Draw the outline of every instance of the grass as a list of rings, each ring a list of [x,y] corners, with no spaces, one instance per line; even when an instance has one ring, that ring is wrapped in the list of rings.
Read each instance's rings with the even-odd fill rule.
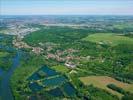
[[[126,28],[130,29],[128,28],[132,29],[133,28],[133,24],[131,23],[125,23],[123,24],[117,24],[113,25],[114,28],[119,29],[128,29]]]
[[[108,44],[115,45],[125,43],[123,44],[128,43],[129,43],[133,44],[133,39],[128,37],[118,35],[111,33],[95,33],[97,34],[92,34],[82,39],[82,40],[89,41],[97,43],[102,42]]]
[[[57,71],[62,73],[66,73],[70,71],[69,70],[66,66],[60,65],[56,65],[58,66],[53,66],[52,68]]]
[[[5,52],[0,52],[0,58],[6,57],[9,53]]]
[[[120,99],[123,95],[115,91],[113,91],[113,90],[108,88],[107,85],[110,84],[114,84],[119,87],[123,88],[125,91],[129,91],[129,92],[133,93],[133,84],[129,84],[118,81],[113,78],[106,76],[90,76],[86,77],[80,77],[80,79],[85,85],[89,85],[93,84],[94,86],[105,90],[113,94],[113,95],[117,95]]]

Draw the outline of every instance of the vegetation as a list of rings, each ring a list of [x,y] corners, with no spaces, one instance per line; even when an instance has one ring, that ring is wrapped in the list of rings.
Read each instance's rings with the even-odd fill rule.
[[[108,100],[117,100],[119,99],[115,96],[113,95],[109,95],[111,94],[101,89],[94,87],[90,85],[88,88],[88,90],[91,96],[91,100],[106,100],[108,97]]]
[[[3,70],[7,70],[12,66],[12,62],[14,55],[15,57],[15,52],[17,51],[13,50],[13,48],[11,43],[12,41],[12,37],[10,36],[1,34],[0,37],[1,37],[0,42],[0,68],[5,69]]]
[[[59,72],[64,73],[68,73],[69,71],[69,70],[66,66],[60,65],[56,65],[58,66],[52,66],[52,68]]]
[[[33,74],[31,73],[33,73],[44,64],[44,62],[40,56],[31,55],[27,55],[27,53],[24,53],[22,56],[21,62],[20,66],[16,69],[11,79],[11,85],[13,93],[13,96],[14,94],[16,100],[19,99],[19,100],[23,100],[24,98],[26,99],[27,97],[26,96],[21,94],[22,93],[24,94],[25,92],[25,94],[30,92],[29,88],[27,86],[28,82],[27,84],[27,81],[26,81],[29,76]]]
[[[20,64],[15,70],[11,78],[11,83],[10,85],[14,96],[16,100],[26,100],[35,98],[36,100],[40,100],[44,99],[49,100],[55,99],[60,100],[64,99],[77,100],[117,100],[121,99],[126,100],[132,100],[133,82],[133,46],[132,31],[133,31],[131,19],[129,17],[128,21],[122,17],[116,19],[112,17],[107,18],[103,18],[103,21],[99,21],[99,17],[84,17],[78,17],[83,20],[64,20],[64,16],[62,19],[57,18],[60,23],[65,23],[69,26],[47,26],[35,24],[30,24],[22,25],[23,28],[29,27],[34,28],[40,29],[25,35],[21,40],[20,37],[13,38],[14,36],[0,34],[0,67],[4,69],[9,69],[12,64],[12,61],[16,51],[16,50],[11,50],[13,46],[12,41],[14,39],[19,42],[18,44],[20,48],[16,52],[20,52]],[[49,72],[51,76],[42,69],[41,69],[43,65],[47,65],[50,70]],[[78,22],[78,24],[83,24],[83,21],[86,26],[76,26]],[[71,26],[71,22],[75,24],[75,26]],[[24,44],[26,46],[20,46]],[[72,88],[72,91],[68,90]],[[56,96],[53,95],[60,95]]]
[[[126,43],[131,44],[129,43],[133,44],[133,39],[129,38],[130,37],[126,37],[119,35],[114,34],[116,33],[97,33],[95,34],[89,35],[89,36],[83,39],[83,40],[88,41],[95,42],[101,44],[107,44],[114,45]]]
[[[89,85],[93,84],[94,86],[105,90],[113,94],[118,96],[120,99],[123,95],[121,94],[124,94],[125,91],[129,91],[132,92],[133,90],[132,91],[133,87],[133,84],[129,84],[118,81],[110,77],[104,76],[89,76],[87,77],[81,77],[80,79],[85,85]],[[117,88],[117,87],[113,85],[114,86],[108,84],[112,84],[111,83],[115,84],[121,88]],[[116,90],[117,91],[112,91],[112,90]],[[119,90],[119,94],[118,92]],[[110,88],[112,89],[109,89]]]
[[[123,96],[122,99],[123,100],[132,100],[133,98],[133,94],[127,94]]]
[[[132,84],[128,84],[127,88],[125,84],[130,83],[132,83],[132,59],[133,55],[131,55],[131,54],[133,50],[133,42],[131,38],[123,35],[118,35],[120,34],[110,32],[106,33],[97,33],[93,32],[86,28],[84,29],[78,29],[67,27],[45,26],[38,31],[32,33],[26,36],[24,39],[25,42],[32,46],[38,46],[44,49],[44,50],[43,54],[39,56],[43,56],[44,62],[45,64],[49,65],[53,69],[59,72],[64,73],[70,78],[71,82],[75,87],[81,94],[77,93],[77,94],[80,98],[83,97],[85,98],[90,97],[89,91],[85,89],[84,84],[80,83],[78,79],[81,75],[84,79],[82,81],[81,77],[80,80],[84,83],[88,82],[87,85],[93,84],[95,86],[96,90],[96,91],[100,91],[100,92],[96,92],[92,98],[95,100],[95,96],[97,95],[98,97],[103,99],[103,95],[108,95],[106,96],[110,98],[110,100],[113,100],[114,96],[112,98],[112,94],[117,96],[122,99],[123,94],[121,94],[108,88],[106,85],[110,84],[112,81],[123,88],[124,90],[128,91],[132,91]],[[78,67],[75,69],[73,69],[74,73],[71,73],[70,69],[69,69],[63,64],[67,61],[72,62]],[[86,79],[82,76],[88,76],[86,75],[105,75],[105,77],[99,78],[98,76],[95,76],[95,78],[91,80],[92,79]],[[107,83],[102,83],[100,80],[104,79],[105,78]],[[51,54],[53,58],[47,59],[49,53],[50,54]],[[67,60],[67,57],[70,57],[71,54],[71,60]],[[116,78],[114,79],[109,77],[106,77],[106,75]],[[59,59],[63,59],[65,60],[61,61],[57,60]],[[117,79],[121,81],[121,82],[114,80]],[[105,90],[101,92],[101,91],[101,89]],[[42,76],[42,74],[44,73],[40,72]],[[101,82],[101,85],[98,83]],[[75,52],[71,52],[71,50],[73,51]],[[106,94],[106,92],[110,92],[108,93]],[[55,57],[59,58],[57,59]],[[127,83],[122,83],[125,82]],[[96,89],[99,88],[98,90]]]
[[[27,35],[24,39],[24,41],[31,45],[36,45],[41,42],[43,43],[46,42],[50,42],[62,44],[70,43],[78,40],[86,36],[87,35],[89,30],[85,29],[84,30],[82,29],[74,29],[66,27],[58,27],[54,26],[56,27],[52,26],[54,27],[45,27],[38,31],[34,32],[31,34]]]
[[[126,94],[126,93],[122,88],[115,86],[117,85],[112,84],[108,84],[107,87],[109,88],[122,94]]]

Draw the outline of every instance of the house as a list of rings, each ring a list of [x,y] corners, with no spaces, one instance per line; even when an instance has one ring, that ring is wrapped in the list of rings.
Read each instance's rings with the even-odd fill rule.
[[[32,51],[37,54],[40,54],[43,49],[39,47],[33,47],[33,50]]]
[[[76,65],[71,62],[67,62],[66,64],[65,62],[65,66],[69,67],[67,68],[72,68],[72,69],[76,67]]]

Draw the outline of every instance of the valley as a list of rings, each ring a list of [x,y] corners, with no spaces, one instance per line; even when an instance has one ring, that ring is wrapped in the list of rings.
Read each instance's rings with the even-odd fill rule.
[[[50,17],[43,16],[40,20],[37,16],[23,16],[21,19],[20,16],[10,16],[11,18],[2,17],[3,23],[0,27],[0,99],[4,100],[8,100],[7,96],[13,99],[10,100],[54,100],[75,100],[131,100],[133,97],[133,40],[133,29],[132,25],[133,17],[131,16],[68,16],[60,16],[56,17],[51,15]],[[51,17],[55,21],[51,22]],[[37,21],[33,23],[36,18]],[[27,23],[26,19],[29,20]],[[8,23],[4,23],[5,21]]]

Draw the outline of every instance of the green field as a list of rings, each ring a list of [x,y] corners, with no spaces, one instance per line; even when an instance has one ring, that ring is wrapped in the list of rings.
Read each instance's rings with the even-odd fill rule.
[[[133,89],[133,84],[129,84],[118,81],[110,77],[106,76],[90,76],[86,77],[81,77],[80,79],[85,85],[89,85],[93,84],[94,86],[105,90],[109,92],[114,95],[117,95],[120,99],[122,96],[123,95],[119,93],[108,88],[107,85],[110,84],[114,84],[118,86],[119,87],[123,88],[123,89],[132,93]]]
[[[69,70],[66,66],[60,65],[56,65],[58,66],[53,66],[52,68],[57,71],[63,73],[68,73],[69,71]]]
[[[122,29],[120,30],[125,29],[132,29],[133,27],[133,23],[127,23],[123,24],[116,24],[112,26],[117,29]]]
[[[99,43],[114,45],[120,44],[124,44],[128,43],[129,44],[133,44],[133,39],[128,37],[118,35],[111,33],[95,33],[97,34],[93,34],[88,36],[84,38],[82,39],[86,41],[96,42],[94,43],[98,43],[101,44]]]
[[[9,53],[7,52],[1,52],[0,50],[0,58],[8,56]]]

